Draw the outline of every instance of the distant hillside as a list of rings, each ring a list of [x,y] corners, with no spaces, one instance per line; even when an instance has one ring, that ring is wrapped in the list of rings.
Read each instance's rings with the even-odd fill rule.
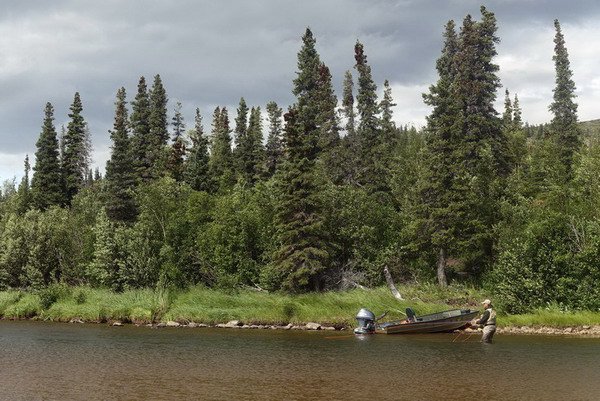
[[[580,126],[582,130],[585,135],[594,136],[600,136],[600,119],[595,119],[597,120],[592,120],[581,122],[580,121]]]

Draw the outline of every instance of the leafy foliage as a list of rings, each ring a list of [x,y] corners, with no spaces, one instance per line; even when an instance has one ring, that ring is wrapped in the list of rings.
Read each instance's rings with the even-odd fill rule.
[[[0,193],[0,288],[35,290],[21,298],[8,294],[5,316],[59,316],[66,307],[99,321],[115,318],[150,321],[185,313],[186,302],[174,306],[177,288],[195,286],[191,291],[210,298],[224,296],[203,287],[228,289],[225,303],[237,308],[236,293],[245,286],[299,293],[383,283],[382,269],[386,265],[397,280],[418,280],[439,298],[451,293],[446,283],[471,283],[496,296],[495,302],[511,314],[538,308],[599,310],[600,268],[600,142],[591,122],[580,131],[571,70],[562,30],[556,21],[555,54],[556,81],[550,125],[530,126],[524,122],[518,98],[506,90],[503,116],[494,109],[499,82],[495,47],[498,41],[495,15],[482,6],[479,22],[467,15],[459,32],[452,20],[445,27],[443,50],[436,64],[438,79],[423,97],[432,110],[424,130],[395,124],[392,83],[384,80],[381,100],[361,41],[355,44],[356,96],[351,72],[345,73],[340,111],[330,70],[321,60],[312,30],[304,31],[293,87],[295,101],[282,121],[282,108],[273,101],[266,105],[268,138],[264,147],[261,107],[240,100],[233,137],[226,106],[215,107],[210,135],[206,135],[198,108],[188,147],[181,104],[176,105],[169,139],[167,108],[168,95],[158,74],[149,91],[142,76],[129,114],[124,88],[117,91],[111,153],[104,179],[88,167],[89,134],[82,115],[81,98],[76,94],[60,145],[57,139],[52,105],[47,103],[30,184],[28,157],[22,182],[5,181]],[[316,296],[307,294],[270,304],[269,319],[291,321],[308,317],[304,304]],[[209,320],[224,319],[224,311],[192,312]],[[323,297],[333,304],[339,300],[335,293]],[[70,285],[82,285],[75,294],[69,292]]]

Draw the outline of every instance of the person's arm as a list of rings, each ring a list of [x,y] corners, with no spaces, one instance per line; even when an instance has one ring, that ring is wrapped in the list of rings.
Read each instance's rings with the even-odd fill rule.
[[[481,317],[481,318],[476,321],[476,324],[483,325],[487,322],[490,316],[490,314],[489,310],[485,310]]]

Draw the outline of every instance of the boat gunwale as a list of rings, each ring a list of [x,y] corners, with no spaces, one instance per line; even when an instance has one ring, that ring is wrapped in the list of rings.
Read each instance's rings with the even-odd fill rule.
[[[406,320],[401,320],[388,322],[378,325],[380,330],[384,330],[387,332],[389,328],[400,326],[405,327],[412,327],[416,329],[428,325],[439,323],[448,324],[453,322],[447,320],[454,319],[463,318],[455,323],[467,323],[473,317],[477,315],[478,311],[469,309],[469,313],[462,313],[463,309],[455,309],[451,310],[431,314],[420,316],[415,317],[420,318],[446,313],[446,312],[461,311],[461,315],[451,316],[439,319],[435,319],[424,321],[418,321],[403,323]],[[469,319],[467,319],[464,317],[469,317]]]

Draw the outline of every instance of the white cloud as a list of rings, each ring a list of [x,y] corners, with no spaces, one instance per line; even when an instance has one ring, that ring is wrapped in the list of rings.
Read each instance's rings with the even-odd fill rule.
[[[23,175],[24,169],[24,162],[26,154],[17,153],[6,153],[0,152],[0,182],[4,182],[6,180],[12,180],[14,177],[18,182]]]
[[[405,125],[414,126],[418,128],[423,127],[426,123],[425,116],[430,113],[430,108],[423,103],[422,94],[428,92],[428,85],[423,84],[419,85],[407,85],[391,83],[392,94],[396,105],[393,109],[395,122],[399,125]]]

